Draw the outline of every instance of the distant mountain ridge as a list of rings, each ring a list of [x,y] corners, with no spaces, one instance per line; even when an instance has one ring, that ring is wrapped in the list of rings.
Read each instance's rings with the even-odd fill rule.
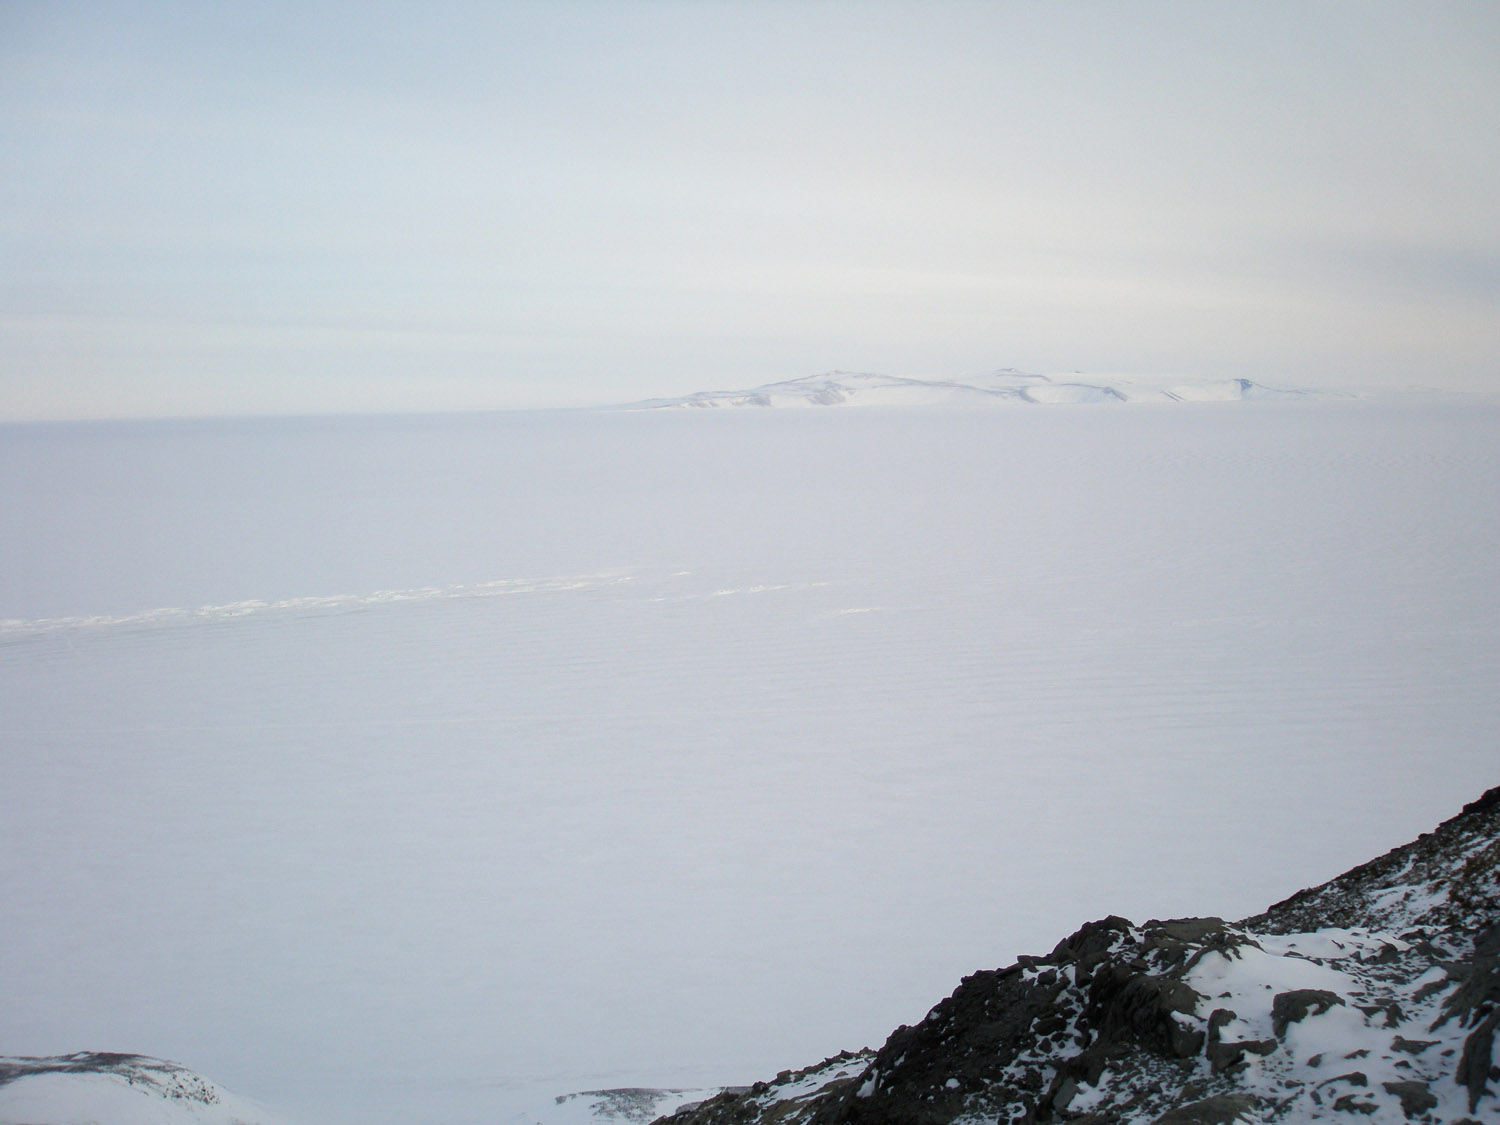
[[[836,371],[768,384],[751,389],[702,391],[680,397],[652,399],[630,404],[625,409],[689,409],[848,406],[940,405],[953,406],[1039,405],[1103,403],[1239,402],[1259,400],[1308,398],[1318,391],[1276,389],[1242,378],[1194,380],[1170,377],[1158,378],[1035,374],[1006,369],[985,374],[942,379],[924,379],[869,373]]]

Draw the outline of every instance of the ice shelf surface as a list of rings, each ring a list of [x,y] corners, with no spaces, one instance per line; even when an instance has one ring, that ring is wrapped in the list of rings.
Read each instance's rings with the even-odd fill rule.
[[[0,427],[0,903],[0,1052],[16,1057],[122,1050],[171,1059],[302,1122],[493,1121],[573,1091],[735,1085],[883,1040],[974,971],[1045,949],[1092,917],[1244,916],[1413,837],[1494,782],[1500,675],[1500,412],[1492,406],[1295,401],[1210,409],[536,412],[467,417]]]

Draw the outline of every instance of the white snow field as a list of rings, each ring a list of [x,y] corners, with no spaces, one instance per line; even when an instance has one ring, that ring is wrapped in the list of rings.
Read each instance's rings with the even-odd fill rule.
[[[0,427],[0,1055],[117,1051],[171,1059],[297,1122],[504,1122],[534,1119],[570,1091],[745,1083],[868,1044],[921,1017],[968,972],[1045,951],[1089,918],[1248,914],[1426,831],[1500,778],[1500,405],[1298,400],[1107,408],[548,412],[452,417],[40,425]]]

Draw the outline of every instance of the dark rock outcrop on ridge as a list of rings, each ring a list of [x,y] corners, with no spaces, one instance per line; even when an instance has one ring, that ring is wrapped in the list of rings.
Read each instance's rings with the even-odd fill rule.
[[[1022,957],[1011,967],[974,973],[915,1026],[898,1028],[878,1051],[850,1054],[688,1107],[663,1120],[670,1125],[946,1125],[950,1122],[1074,1122],[1080,1125],[1210,1125],[1234,1122],[1346,1121],[1443,1123],[1500,1122],[1500,1073],[1494,1050],[1500,1027],[1500,787],[1415,841],[1239,923],[1201,917],[1134,924],[1115,916],[1087,924],[1044,957]]]

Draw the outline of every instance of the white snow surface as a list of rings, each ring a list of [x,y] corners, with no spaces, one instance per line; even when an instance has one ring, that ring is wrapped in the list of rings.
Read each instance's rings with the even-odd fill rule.
[[[0,427],[0,903],[0,1053],[33,1056],[96,1048],[170,1057],[302,1122],[531,1121],[572,1091],[733,1085],[886,1038],[975,970],[1045,951],[1089,917],[1244,916],[1416,836],[1494,782],[1500,675],[1500,408],[1272,400],[1244,410],[552,412],[455,417]]]
[[[749,389],[702,391],[679,397],[647,400],[629,405],[628,409],[673,409],[859,406],[956,406],[1048,405],[1106,403],[1191,403],[1310,399],[1326,396],[1314,390],[1273,387],[1243,378],[1185,378],[1177,376],[1131,376],[1088,374],[1037,374],[1008,369],[976,375],[925,378],[839,371],[777,382]]]

